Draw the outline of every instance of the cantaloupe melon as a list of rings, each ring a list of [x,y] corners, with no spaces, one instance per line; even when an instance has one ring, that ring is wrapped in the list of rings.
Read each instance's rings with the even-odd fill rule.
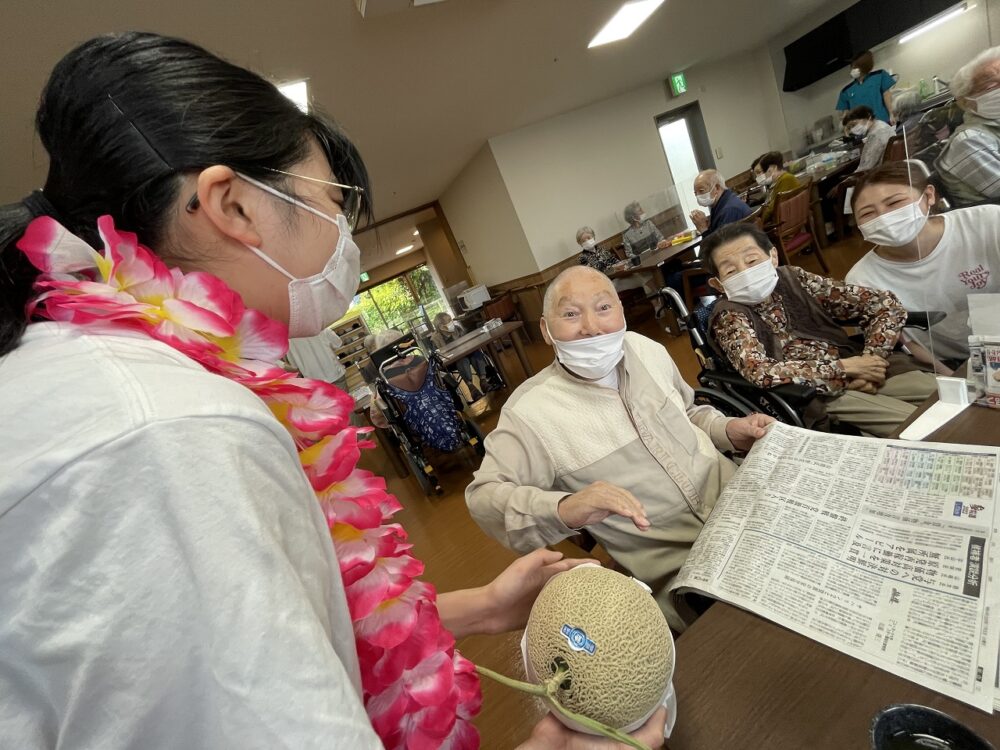
[[[667,621],[644,584],[614,571],[586,564],[554,576],[541,591],[531,611],[525,633],[525,666],[530,682],[546,683],[560,667],[568,672],[553,697],[564,707],[616,729],[630,731],[647,718],[663,700],[671,680],[674,664],[674,645]]]

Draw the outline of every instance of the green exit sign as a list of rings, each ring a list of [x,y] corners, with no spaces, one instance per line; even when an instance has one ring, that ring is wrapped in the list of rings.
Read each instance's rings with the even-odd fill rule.
[[[671,92],[674,97],[679,96],[687,92],[688,89],[685,74],[682,72],[671,75],[669,80]]]
[[[363,283],[368,281],[369,280],[369,276],[368,272],[361,272],[360,275],[360,282]]]

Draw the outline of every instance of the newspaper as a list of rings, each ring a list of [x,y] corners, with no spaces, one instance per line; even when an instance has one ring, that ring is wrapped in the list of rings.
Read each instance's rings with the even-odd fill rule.
[[[997,539],[1000,448],[894,441],[816,433],[778,423],[759,441],[725,489],[671,589],[694,590],[739,606],[849,655],[984,710],[992,712],[998,691],[998,653],[1000,646],[1000,587],[986,585],[994,572],[991,562],[1000,555],[994,544]]]

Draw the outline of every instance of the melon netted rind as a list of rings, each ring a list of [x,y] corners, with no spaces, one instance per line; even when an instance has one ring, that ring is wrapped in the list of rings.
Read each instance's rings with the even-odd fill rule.
[[[564,707],[619,730],[647,716],[662,699],[672,675],[674,660],[672,636],[665,618],[653,597],[632,579],[606,568],[583,566],[557,575],[544,587],[533,606],[526,628],[527,659],[538,681],[545,682],[552,674],[552,663],[560,656],[570,668],[570,685],[564,683],[555,696]],[[596,647],[595,653],[573,649],[562,631],[564,625],[583,630]]]

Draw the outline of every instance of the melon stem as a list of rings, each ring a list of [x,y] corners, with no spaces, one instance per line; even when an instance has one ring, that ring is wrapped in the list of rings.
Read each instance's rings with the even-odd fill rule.
[[[582,725],[594,732],[622,743],[637,750],[651,750],[646,745],[629,735],[586,716],[572,711],[562,706],[556,696],[559,686],[567,675],[567,670],[559,669],[544,684],[539,685],[513,679],[476,664],[476,669],[478,673],[510,688],[546,699],[556,711],[565,717]]]

